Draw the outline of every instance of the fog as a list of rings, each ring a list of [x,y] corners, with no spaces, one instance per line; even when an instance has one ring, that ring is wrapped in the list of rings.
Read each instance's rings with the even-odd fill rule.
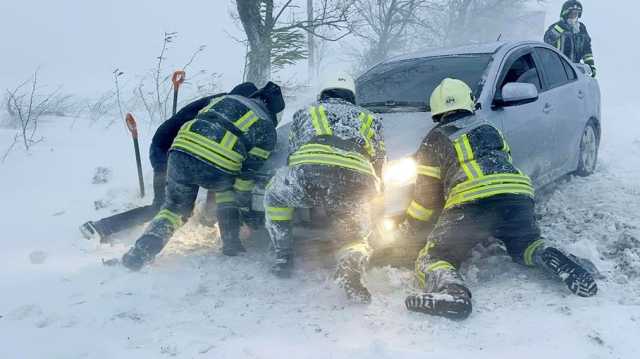
[[[208,46],[193,68],[223,73],[222,84],[227,87],[241,79],[245,48],[231,37],[242,38],[242,32],[230,17],[229,12],[234,6],[234,0],[188,0],[184,1],[146,0],[127,1],[121,0],[100,1],[66,0],[31,0],[13,1],[5,0],[0,3],[2,41],[0,46],[0,89],[11,87],[28,77],[36,68],[40,68],[41,81],[50,86],[63,86],[65,92],[89,96],[110,89],[112,85],[112,72],[117,66],[131,78],[146,71],[153,66],[162,44],[163,33],[177,31],[179,37],[168,53],[169,65],[177,67],[184,63],[198,46],[204,44]],[[621,103],[635,100],[637,91],[632,88],[640,79],[636,69],[640,53],[631,36],[638,31],[633,23],[640,5],[637,1],[623,0],[612,2],[584,0],[585,13],[582,20],[586,24],[593,39],[593,47],[604,100],[611,103]],[[557,20],[563,0],[544,1],[541,7],[547,10],[547,25]],[[302,65],[288,70],[289,76],[305,71]],[[335,57],[342,62],[344,57]]]

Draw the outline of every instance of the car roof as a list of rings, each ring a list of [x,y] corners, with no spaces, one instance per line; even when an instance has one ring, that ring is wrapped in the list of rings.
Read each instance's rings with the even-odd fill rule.
[[[421,58],[471,54],[493,54],[504,48],[511,48],[522,45],[529,44],[544,44],[536,41],[499,41],[493,42],[445,48],[428,49],[401,55],[390,58],[378,64],[378,65],[391,63],[401,61]]]

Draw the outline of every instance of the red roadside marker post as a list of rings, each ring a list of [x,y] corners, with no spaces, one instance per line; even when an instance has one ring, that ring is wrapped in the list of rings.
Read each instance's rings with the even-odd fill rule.
[[[173,72],[172,80],[174,93],[173,100],[173,104],[172,115],[175,115],[177,111],[177,103],[178,99],[179,87],[181,86],[185,79],[186,74],[185,71],[180,70]]]
[[[135,156],[136,159],[138,178],[139,181],[140,195],[142,199],[145,195],[144,183],[142,169],[139,146],[137,124],[135,119],[131,113],[127,113],[125,120],[128,128],[131,134],[133,140]]]

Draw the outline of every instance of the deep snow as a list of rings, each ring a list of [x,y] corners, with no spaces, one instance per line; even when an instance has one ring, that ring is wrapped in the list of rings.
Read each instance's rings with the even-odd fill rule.
[[[640,353],[640,241],[640,133],[631,130],[640,119],[628,107],[606,108],[600,165],[594,176],[563,181],[539,196],[538,210],[544,237],[596,262],[606,278],[599,281],[600,293],[594,298],[584,299],[569,295],[565,287],[534,271],[516,266],[505,256],[477,252],[465,271],[474,295],[474,314],[463,323],[406,312],[402,300],[412,285],[411,273],[406,269],[378,268],[367,273],[374,300],[370,306],[351,306],[329,279],[329,271],[306,266],[291,280],[277,280],[268,273],[268,259],[263,246],[252,247],[244,258],[226,258],[220,254],[219,243],[206,228],[190,221],[153,266],[137,274],[101,265],[101,259],[121,255],[141,231],[141,227],[119,236],[113,246],[101,246],[82,239],[77,229],[79,224],[145,201],[137,198],[135,167],[130,139],[119,124],[107,130],[79,119],[71,129],[72,119],[52,118],[41,128],[46,140],[28,154],[16,150],[0,168],[2,248],[0,257],[0,358],[146,358],[170,356],[185,358],[261,358],[284,357],[311,358],[456,358],[460,357],[489,358],[516,356],[520,358],[636,358]],[[91,184],[97,166],[109,167],[114,173],[107,184]],[[144,127],[142,148],[147,149],[150,130]],[[93,200],[104,200],[108,207],[95,211]],[[11,133],[0,129],[0,143],[6,143]],[[145,162],[148,189],[151,171]]]

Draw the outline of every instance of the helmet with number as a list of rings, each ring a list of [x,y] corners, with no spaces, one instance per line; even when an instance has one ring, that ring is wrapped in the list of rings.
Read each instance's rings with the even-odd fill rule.
[[[341,98],[345,100],[350,102],[355,103],[355,83],[354,79],[350,76],[346,74],[338,74],[337,76],[329,78],[323,82],[322,88],[319,94],[319,99],[332,98]]]
[[[583,10],[583,6],[580,1],[575,0],[571,0],[565,2],[562,7],[561,14],[561,18],[566,19],[568,18],[569,14],[573,11],[577,11],[578,14],[578,18],[581,18]]]
[[[475,102],[474,97],[470,88],[466,83],[460,80],[448,78],[445,78],[434,90],[430,98],[430,105],[432,117],[436,122],[440,120],[441,116],[446,113],[456,111],[467,111],[473,113],[475,110]]]

